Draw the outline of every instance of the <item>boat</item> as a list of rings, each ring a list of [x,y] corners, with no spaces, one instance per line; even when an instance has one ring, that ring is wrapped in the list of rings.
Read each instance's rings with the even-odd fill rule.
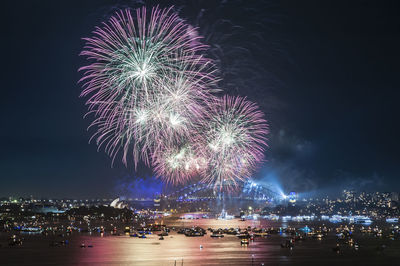
[[[36,233],[42,233],[43,231],[43,229],[39,227],[22,227],[21,231],[23,232]]]
[[[398,223],[399,222],[399,218],[387,218],[386,221],[388,223]]]
[[[321,239],[325,236],[322,234],[314,234],[312,237],[314,238]]]
[[[211,234],[211,237],[217,238],[221,238],[225,236],[222,234],[213,234],[215,233]]]
[[[242,239],[245,238],[249,238],[249,234],[247,232],[245,233],[241,233],[236,235],[237,237]]]
[[[354,223],[357,224],[361,224],[368,225],[372,223],[372,221],[369,217],[363,216],[358,216],[354,217]]]
[[[254,233],[254,236],[259,237],[265,237],[269,236],[269,233],[265,232],[257,232],[259,233]]]
[[[241,245],[248,245],[249,244],[249,240],[246,238],[242,239],[241,240]]]
[[[186,230],[184,229],[180,229],[176,232],[179,234],[185,234]]]
[[[204,236],[204,233],[197,231],[189,231],[185,233],[185,236],[192,237]]]
[[[206,234],[206,230],[203,229],[199,227],[195,227],[191,228],[188,228],[184,230],[184,232],[185,236],[189,237],[193,237],[204,236]]]
[[[313,230],[306,225],[305,227],[298,229],[301,231],[305,233],[311,233],[312,231]]]

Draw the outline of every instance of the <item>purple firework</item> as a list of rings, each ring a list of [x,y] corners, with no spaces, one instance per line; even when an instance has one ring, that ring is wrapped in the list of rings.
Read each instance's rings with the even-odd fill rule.
[[[239,97],[224,96],[223,98],[213,101],[210,105],[210,109],[207,113],[205,122],[202,134],[199,134],[196,144],[198,154],[207,159],[207,165],[201,171],[203,177],[203,181],[212,184],[217,188],[236,186],[238,181],[242,181],[250,176],[259,163],[263,161],[265,148],[267,147],[267,143],[268,125],[263,113],[259,110],[257,105],[243,98]]]
[[[118,12],[100,27],[96,28],[91,38],[84,38],[86,45],[80,55],[86,56],[91,63],[79,69],[85,73],[80,81],[83,85],[82,97],[87,97],[88,113],[95,117],[91,125],[96,131],[93,136],[99,147],[103,147],[114,160],[117,154],[122,150],[122,160],[126,164],[131,156],[136,166],[140,159],[149,165],[151,161],[151,154],[155,154],[163,145],[169,145],[183,137],[187,138],[193,130],[193,122],[204,114],[204,106],[211,94],[216,82],[214,64],[199,53],[208,48],[199,41],[200,37],[192,33],[195,29],[187,24],[169,9],[153,8],[149,14],[144,6],[133,13],[129,10]]]

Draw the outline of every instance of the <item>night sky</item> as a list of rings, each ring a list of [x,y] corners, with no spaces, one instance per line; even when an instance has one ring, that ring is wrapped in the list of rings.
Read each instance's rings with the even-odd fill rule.
[[[199,28],[205,42],[212,47],[222,47],[223,54],[212,55],[220,63],[223,80],[220,84],[228,94],[245,96],[258,103],[266,114],[271,127],[270,144],[265,163],[254,176],[261,182],[277,182],[286,190],[310,192],[333,190],[347,187],[368,190],[399,191],[400,128],[399,123],[400,6],[397,1],[351,1],[206,1],[170,2],[162,1],[161,6],[175,4],[180,16]],[[79,54],[85,43],[81,38],[90,36],[93,29],[120,8],[141,6],[140,1],[23,1],[2,3],[2,59],[0,163],[0,196],[25,195],[60,197],[99,197],[116,195],[122,181],[146,177],[149,171],[141,170],[137,172],[118,163],[111,167],[111,160],[101,149],[98,153],[95,143],[88,144],[91,133],[86,130],[90,121],[82,118],[86,110],[84,99],[78,98],[82,87],[77,83],[82,74],[76,70],[86,62]],[[158,2],[146,1],[150,7]]]

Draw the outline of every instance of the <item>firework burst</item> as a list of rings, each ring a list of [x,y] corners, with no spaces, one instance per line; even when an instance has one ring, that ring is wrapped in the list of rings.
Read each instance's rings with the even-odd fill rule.
[[[192,145],[186,143],[182,145],[174,145],[170,147],[166,147],[161,151],[157,152],[153,159],[153,164],[154,170],[157,176],[161,178],[168,183],[177,184],[182,184],[186,182],[195,176],[199,175],[200,170],[204,168],[206,164],[206,160],[196,154],[195,150],[193,149]]]
[[[196,176],[218,188],[233,186],[250,176],[259,163],[263,160],[268,130],[268,125],[257,105],[248,101],[244,98],[227,96],[217,99],[214,94],[217,83],[215,64],[201,54],[208,48],[202,44],[195,28],[188,25],[169,9],[162,9],[155,7],[148,15],[146,8],[137,9],[135,13],[128,10],[118,12],[106,23],[96,29],[91,38],[85,38],[87,44],[81,54],[91,62],[80,69],[84,74],[80,81],[83,85],[82,97],[87,97],[88,114],[94,117],[90,126],[96,130],[91,138],[115,160],[117,155],[121,155],[123,163],[127,164],[132,159],[135,165],[142,161],[147,165],[152,166],[156,175],[168,183],[177,184],[186,182]]]
[[[207,47],[201,43],[198,36],[190,33],[195,30],[182,21],[171,9],[153,8],[149,16],[143,8],[136,10],[136,14],[132,14],[130,10],[120,11],[101,27],[97,27],[92,38],[85,38],[86,45],[81,55],[86,56],[92,63],[79,69],[85,72],[81,80],[84,88],[81,96],[88,97],[87,104],[90,112],[95,118],[91,126],[97,130],[92,138],[96,140],[99,148],[104,146],[106,152],[114,159],[122,149],[122,160],[126,165],[131,155],[136,166],[141,159],[149,166],[150,162],[150,154],[155,153],[161,145],[187,136],[192,127],[192,121],[202,114],[203,102],[210,96],[216,81],[212,62],[198,53]]]
[[[215,101],[210,105],[210,109],[206,117],[206,122],[204,125],[204,133],[200,135],[197,144],[197,151],[203,158],[207,158],[207,165],[201,170],[204,182],[210,183],[221,189],[224,186],[231,187],[236,185],[238,181],[242,181],[249,177],[258,164],[263,160],[266,146],[266,136],[268,133],[268,126],[263,114],[258,108],[256,104],[246,100],[246,98],[225,96]]]

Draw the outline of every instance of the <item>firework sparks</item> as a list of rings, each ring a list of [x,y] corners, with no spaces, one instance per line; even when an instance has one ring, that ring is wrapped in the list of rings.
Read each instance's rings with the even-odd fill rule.
[[[185,144],[181,146],[164,147],[164,150],[160,151],[154,156],[153,165],[155,173],[164,180],[169,183],[176,184],[180,184],[184,183],[189,180],[193,177],[199,174],[199,171],[205,166],[206,162],[203,158],[198,156],[193,148],[190,144]]]
[[[94,62],[79,69],[85,72],[81,80],[84,88],[81,96],[88,97],[89,114],[94,114],[95,118],[91,126],[97,129],[93,136],[99,147],[104,145],[106,152],[114,159],[122,149],[122,160],[126,165],[130,154],[133,158],[135,165],[141,160],[150,165],[150,154],[158,150],[160,145],[188,135],[193,119],[202,114],[200,101],[206,101],[216,81],[211,61],[198,53],[207,47],[199,42],[199,37],[191,34],[194,29],[182,21],[171,9],[153,8],[149,16],[144,8],[136,10],[136,16],[128,10],[120,11],[101,27],[97,27],[92,38],[85,38],[87,43],[82,54]]]
[[[152,166],[157,176],[171,184],[183,183],[195,176],[201,176],[204,182],[212,183],[216,187],[235,185],[249,176],[263,158],[268,130],[267,123],[258,107],[244,98],[226,96],[220,99],[214,96],[217,82],[215,65],[201,54],[207,47],[201,43],[195,29],[188,25],[169,9],[153,8],[148,16],[146,8],[136,10],[136,15],[127,10],[120,11],[101,27],[97,27],[92,38],[85,38],[86,46],[81,54],[87,57],[91,63],[81,68],[84,73],[81,81],[83,85],[82,97],[87,97],[88,113],[94,117],[90,127],[95,128],[95,132],[91,138],[115,160],[117,154],[122,154],[122,160],[126,165],[132,158],[135,165],[140,161]]]
[[[214,184],[215,187],[230,186],[235,186],[238,182],[248,178],[259,162],[263,161],[266,145],[266,136],[268,133],[268,126],[263,114],[254,103],[247,101],[245,98],[225,96],[213,102],[210,106],[210,110],[207,114],[204,126],[204,132],[197,143],[198,151],[208,162],[206,167],[202,169],[203,181]]]

